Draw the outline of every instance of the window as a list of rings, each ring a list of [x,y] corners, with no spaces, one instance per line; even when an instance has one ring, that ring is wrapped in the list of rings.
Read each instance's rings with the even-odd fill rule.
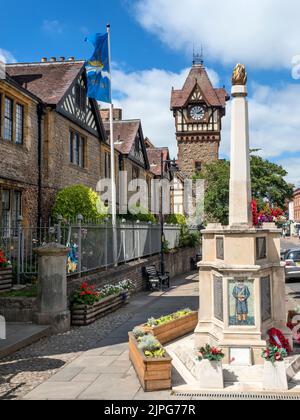
[[[17,144],[24,144],[24,128],[25,110],[25,106],[15,101],[11,97],[4,96],[4,102],[2,102],[3,95],[0,92],[0,137],[7,141],[14,142]],[[3,109],[1,108],[3,103]]]
[[[111,161],[110,154],[106,152],[105,153],[105,178],[111,178]]]
[[[70,131],[69,134],[69,154],[70,162],[73,163],[74,161],[74,135],[72,131]]]
[[[4,230],[4,235],[5,237],[9,236],[10,220],[10,190],[3,190],[2,193],[2,226]]]
[[[84,168],[85,166],[85,138],[78,133],[77,133],[72,130],[70,130],[69,135],[69,157],[70,163],[72,163],[80,167]]]
[[[13,102],[11,98],[5,97],[5,101],[4,120],[4,139],[7,140],[12,141],[13,139]]]
[[[202,170],[202,162],[197,162],[199,161],[195,162],[195,171],[196,173],[200,173]]]
[[[17,144],[21,144],[23,143],[24,129],[24,108],[22,105],[18,104],[16,106],[16,142]]]
[[[139,177],[140,173],[139,168],[138,168],[134,166],[132,168],[132,179],[134,180],[139,179]]]
[[[257,260],[263,260],[267,258],[267,244],[266,239],[265,237],[261,237],[256,239],[256,254]]]
[[[216,251],[217,259],[220,260],[224,260],[224,238],[222,237],[217,237],[216,240]]]
[[[21,214],[22,216],[22,192],[15,190],[4,189],[2,192],[2,206],[1,225],[3,229],[3,235],[6,239],[12,235],[16,236],[17,234],[18,219]]]
[[[84,111],[86,107],[86,91],[84,86],[78,83],[75,88],[75,101],[76,105],[80,110]]]

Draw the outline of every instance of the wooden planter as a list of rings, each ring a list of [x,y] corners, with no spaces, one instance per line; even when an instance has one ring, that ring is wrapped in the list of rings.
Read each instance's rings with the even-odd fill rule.
[[[143,325],[142,328],[147,332],[153,334],[158,341],[163,345],[180,338],[194,331],[198,323],[198,312],[193,312],[183,317],[167,323],[160,326],[150,327]]]
[[[12,286],[13,276],[12,272],[12,268],[8,268],[6,269],[0,269],[0,293],[3,292],[11,290]]]
[[[170,390],[172,387],[171,379],[172,367],[172,360],[170,356],[166,353],[165,357],[161,358],[146,358],[142,351],[138,347],[138,343],[133,334],[134,333],[129,333],[129,356],[132,363],[134,367],[136,372],[144,391],[148,392],[166,390]]]
[[[128,302],[130,295],[129,291],[121,294],[117,295],[110,296],[90,306],[84,305],[75,306],[71,308],[72,324],[74,326],[86,326],[91,324],[110,313],[113,312]]]

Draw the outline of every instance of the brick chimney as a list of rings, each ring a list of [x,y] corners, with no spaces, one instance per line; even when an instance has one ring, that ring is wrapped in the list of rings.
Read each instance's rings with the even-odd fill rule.
[[[122,109],[118,108],[114,108],[116,109],[113,109],[113,120],[116,121],[122,121]],[[104,109],[100,109],[100,111],[101,117],[103,122],[108,122],[109,120],[109,116],[110,112],[109,109],[103,108]]]
[[[56,62],[56,57],[51,57],[50,60],[52,62]]]
[[[42,57],[41,62],[43,63],[47,62],[47,57]]]

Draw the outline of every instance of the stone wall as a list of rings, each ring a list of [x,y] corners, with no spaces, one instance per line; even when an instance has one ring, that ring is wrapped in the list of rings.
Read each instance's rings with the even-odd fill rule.
[[[68,294],[70,295],[74,290],[78,289],[83,281],[85,281],[90,285],[94,285],[97,287],[101,287],[107,284],[116,284],[121,281],[127,279],[132,280],[135,286],[134,294],[146,289],[146,282],[143,278],[142,271],[143,267],[151,265],[155,265],[158,270],[160,269],[160,255],[155,255],[155,256],[125,264],[115,268],[110,268],[109,270],[100,272],[80,279],[69,279],[68,284]],[[185,248],[169,254],[165,254],[166,271],[169,271],[171,278],[191,271],[191,258],[194,258],[198,252],[200,251],[194,248]]]
[[[195,163],[200,161],[203,165],[211,162],[218,160],[219,156],[219,140],[202,140],[195,138],[184,139],[184,140],[180,137],[177,138],[178,143],[178,147],[179,165],[182,172],[189,176],[193,176],[195,172]]]
[[[4,316],[7,322],[33,322],[33,316],[37,309],[36,302],[36,298],[20,298],[22,297],[14,298],[10,298],[0,297],[0,315]]]

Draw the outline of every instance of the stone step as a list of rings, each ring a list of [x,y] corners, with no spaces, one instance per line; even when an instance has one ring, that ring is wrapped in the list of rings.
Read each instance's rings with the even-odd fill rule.
[[[6,339],[4,340],[0,339],[0,359],[9,356],[25,347],[30,345],[51,334],[51,328],[48,326],[40,326],[35,324],[27,323],[6,323]]]

